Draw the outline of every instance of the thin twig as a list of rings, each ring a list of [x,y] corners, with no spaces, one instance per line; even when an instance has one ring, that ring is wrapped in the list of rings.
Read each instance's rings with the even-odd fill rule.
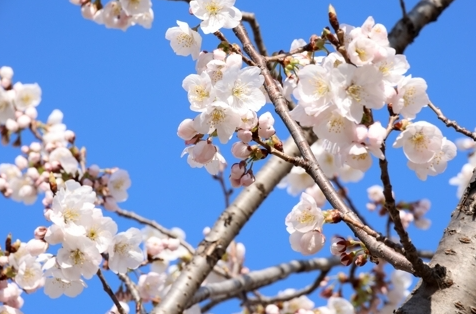
[[[309,43],[304,46],[297,48],[294,49],[288,52],[283,53],[268,57],[265,57],[265,61],[268,62],[281,62],[288,56],[304,52],[305,51],[312,51],[312,45]]]
[[[179,239],[180,243],[192,256],[195,250],[190,244],[182,239],[180,240],[175,233],[159,224],[155,221],[151,220],[139,215],[135,212],[129,211],[122,209],[118,209],[114,212],[120,216],[132,219],[142,224],[147,225],[157,230],[163,234],[171,238]]]
[[[463,127],[459,126],[459,125],[455,120],[451,120],[446,117],[441,110],[437,107],[431,102],[428,105],[436,114],[439,120],[443,121],[443,122],[447,127],[451,127],[455,129],[456,131],[469,137],[475,141],[476,141],[476,132],[472,132]]]
[[[239,49],[239,47],[235,45],[230,43],[226,38],[223,33],[219,32],[221,31],[216,31],[214,34],[215,36],[223,42],[223,41],[227,43],[232,50],[236,53],[240,55],[245,63],[250,66],[256,66],[256,64],[242,53],[241,49]]]
[[[126,314],[125,310],[122,307],[122,306],[114,293],[111,289],[104,277],[101,271],[101,269],[98,269],[97,274],[103,286],[104,291],[108,294],[116,306],[116,307],[120,314]]]
[[[135,285],[132,281],[127,274],[123,274],[119,273],[117,274],[120,280],[124,283],[131,295],[136,304],[136,314],[146,314],[146,312],[144,308],[143,309],[142,301],[136,286]]]
[[[414,271],[414,275],[420,277],[425,281],[432,282],[435,280],[431,267],[423,263],[417,252],[416,248],[413,244],[401,221],[399,211],[396,207],[392,191],[392,187],[388,170],[388,159],[386,155],[384,160],[380,159],[379,163],[381,171],[381,179],[383,184],[384,190],[383,192],[385,197],[385,207],[394,224],[394,229],[400,237],[400,241],[404,249],[404,254],[408,261],[412,264]],[[385,144],[384,142],[381,149],[385,156]]]
[[[285,100],[276,83],[267,68],[265,59],[256,51],[249,38],[244,27],[240,24],[232,30],[241,42],[244,50],[261,69],[261,74],[265,77],[264,84],[265,88],[274,106],[277,113],[291,134],[305,161],[305,165],[303,167],[318,185],[332,206],[337,209],[343,214],[351,215],[353,219],[358,220],[358,217],[347,206],[337,193],[332,185],[318,164],[315,156],[311,150],[309,145],[303,135],[302,130],[295,120],[291,116]],[[383,243],[379,243],[365,232],[349,224],[350,228],[365,245],[373,256],[383,258],[395,267],[409,272],[413,272],[411,264],[402,255],[387,247]]]
[[[400,0],[399,3],[400,1],[400,6],[402,10],[402,14],[404,19],[408,18],[407,17],[407,13],[405,4],[404,0]]]
[[[259,304],[263,306],[274,303],[279,302],[285,302],[301,296],[310,294],[316,290],[320,286],[321,282],[325,279],[326,275],[329,273],[330,269],[325,269],[327,270],[322,270],[318,276],[313,283],[299,290],[298,290],[291,294],[281,295],[270,297],[262,296],[258,299],[249,299],[250,304]]]
[[[242,12],[242,20],[247,22],[249,23],[253,33],[254,40],[259,51],[261,55],[266,56],[268,55],[267,50],[265,46],[264,41],[261,34],[260,27],[258,23],[254,13],[244,12]]]
[[[189,302],[188,306],[198,303],[211,297],[220,297],[223,295],[227,295],[226,299],[235,298],[243,291],[248,292],[271,284],[277,281],[285,279],[290,275],[296,273],[308,272],[316,270],[329,271],[333,266],[341,265],[340,258],[334,256],[327,258],[316,258],[309,260],[295,260],[260,270],[251,272],[222,282],[213,283],[200,287],[195,295]],[[250,303],[257,304],[256,299],[250,299]]]
[[[223,174],[223,172],[219,172],[219,174],[215,175],[212,176],[212,178],[218,181],[224,195],[225,203],[225,208],[227,208],[229,206],[230,202],[230,197],[233,192],[233,190],[232,188],[228,189],[225,182]]]
[[[290,163],[294,165],[295,166],[304,167],[306,164],[304,160],[302,158],[298,157],[290,156],[281,151],[278,150],[268,144],[260,139],[259,136],[254,136],[253,139],[255,142],[266,148],[269,153],[278,157],[285,161]]]

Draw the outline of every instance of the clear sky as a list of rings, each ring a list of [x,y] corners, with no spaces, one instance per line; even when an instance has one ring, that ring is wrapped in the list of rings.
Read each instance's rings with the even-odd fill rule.
[[[176,25],[177,19],[196,26],[200,21],[188,14],[188,6],[185,2],[153,1],[155,20],[150,31],[136,25],[125,32],[109,29],[82,18],[78,7],[64,1],[3,1],[0,5],[0,28],[2,35],[0,55],[0,65],[10,65],[15,71],[14,81],[40,84],[43,94],[38,111],[43,121],[56,108],[63,110],[67,127],[75,132],[78,144],[87,148],[89,164],[95,163],[104,168],[116,166],[128,170],[132,180],[128,201],[121,204],[124,209],[132,210],[156,220],[167,227],[180,227],[186,231],[188,241],[195,245],[201,240],[203,227],[212,225],[225,206],[219,186],[204,169],[192,169],[180,155],[184,147],[183,142],[176,136],[177,126],[184,118],[193,118],[182,83],[184,78],[196,70],[192,58],[175,56],[164,36],[166,30]],[[436,22],[425,27],[416,40],[406,51],[413,77],[422,77],[427,81],[430,99],[450,117],[470,129],[476,127],[474,97],[476,65],[472,57],[476,47],[470,26],[476,9],[474,0],[456,0]],[[457,201],[456,188],[448,184],[448,180],[459,172],[466,159],[465,153],[461,153],[450,163],[445,173],[422,182],[407,166],[401,150],[389,149],[390,172],[397,200],[412,201],[427,197],[433,202],[428,216],[434,223],[428,231],[423,232],[411,226],[409,231],[415,244],[422,249],[435,249]],[[319,34],[327,22],[327,2],[316,0],[284,1],[262,1],[238,0],[235,6],[241,10],[256,13],[268,51],[288,50],[293,39],[300,38],[308,39],[312,34]],[[303,256],[290,249],[283,219],[297,201],[283,190],[275,190],[237,237],[247,248],[246,265],[253,271]],[[93,278],[81,295],[74,299],[63,297],[52,301],[40,291],[32,295],[23,294],[26,303],[22,309],[25,313],[105,313],[112,303],[102,290],[98,278]],[[342,23],[360,26],[370,14],[390,30],[402,14],[398,0],[370,0],[356,1],[334,0],[333,4]],[[0,198],[0,240],[12,231],[14,238],[29,240],[38,225],[49,225],[44,219],[41,201],[28,207]],[[365,210],[366,188],[380,182],[376,159],[374,166],[359,183],[348,185],[354,202],[382,232],[386,222]],[[263,290],[270,295],[286,287],[300,288],[313,281],[315,274],[307,274],[291,278],[287,283]],[[460,137],[454,130],[445,128],[427,107],[417,118],[436,124],[451,141]],[[3,146],[0,150],[0,163],[12,163],[19,150]],[[237,302],[231,302],[212,310],[216,314],[238,312]],[[336,233],[346,236],[351,232],[338,226],[326,226],[324,231],[329,238]],[[219,42],[212,36],[205,36],[201,49],[212,51]],[[124,219],[117,218],[120,230],[139,225]],[[228,151],[231,144],[222,148],[229,163],[235,162]],[[288,136],[280,124],[277,134],[284,139]],[[327,257],[331,254],[326,247],[317,256]],[[106,274],[115,289],[117,282],[112,274]],[[232,32],[227,30],[225,34],[230,41],[236,42]],[[325,304],[315,293],[311,296],[317,304]],[[418,1],[406,0],[407,9],[412,8]],[[273,111],[273,107],[268,104],[260,112]],[[388,140],[393,143],[395,133]]]

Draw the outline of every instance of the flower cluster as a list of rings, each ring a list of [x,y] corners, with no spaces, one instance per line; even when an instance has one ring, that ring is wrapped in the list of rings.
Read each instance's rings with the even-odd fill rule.
[[[425,230],[429,228],[431,224],[431,220],[424,216],[431,207],[431,203],[427,198],[412,202],[407,202],[401,201],[397,202],[395,206],[399,211],[401,221],[404,228],[408,228],[409,224],[413,222],[416,227],[420,229]],[[383,187],[377,185],[367,188],[368,197],[370,201],[366,206],[371,211],[378,210],[379,215],[387,215],[387,210],[385,207],[385,198],[383,194]]]
[[[360,28],[343,24],[339,27],[344,31],[345,55],[338,53],[331,53],[324,57],[314,58],[314,63],[302,66],[302,61],[288,60],[289,65],[298,64],[289,75],[292,79],[297,74],[298,80],[292,94],[298,102],[298,106],[292,111],[292,116],[304,126],[312,127],[317,136],[324,140],[326,149],[333,154],[340,164],[365,172],[372,166],[371,154],[380,159],[386,158],[380,148],[387,135],[387,130],[378,121],[374,122],[371,110],[380,110],[387,104],[392,112],[405,118],[400,136],[396,140],[394,147],[404,146],[404,151],[409,161],[408,166],[415,171],[420,179],[425,180],[427,175],[435,175],[444,171],[447,161],[453,159],[455,152],[454,145],[440,134],[438,129],[426,122],[409,123],[422,108],[428,104],[429,100],[426,93],[427,85],[423,79],[404,75],[410,66],[404,56],[396,54],[395,50],[389,46],[385,27],[374,22],[373,18],[369,17]]]
[[[284,302],[281,308],[274,304],[268,305],[265,309],[265,314],[285,314],[289,313],[304,314],[322,313],[323,314],[354,314],[355,312],[353,305],[345,299],[340,297],[329,297],[328,302],[326,306],[322,306],[314,309],[314,302],[304,295],[293,299],[289,301]],[[279,296],[284,296],[295,293],[295,289],[287,289],[279,293]]]
[[[151,28],[151,25],[154,18],[154,14],[152,10],[152,4],[151,0],[112,0],[103,6],[100,1],[82,0],[70,0],[73,4],[81,6],[81,13],[84,18],[95,22],[98,24],[103,24],[106,28],[119,29],[124,31],[131,26],[136,25],[140,25],[147,29]]]

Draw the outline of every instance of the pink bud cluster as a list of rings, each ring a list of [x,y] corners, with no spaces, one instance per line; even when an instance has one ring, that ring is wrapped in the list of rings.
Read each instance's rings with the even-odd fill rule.
[[[103,6],[99,2],[88,0],[70,0],[73,4],[81,6],[81,13],[84,18],[95,22],[108,28],[126,30],[131,26],[138,24],[148,29],[150,28],[154,17],[154,14],[151,8],[152,4],[150,0],[127,0],[111,1]]]

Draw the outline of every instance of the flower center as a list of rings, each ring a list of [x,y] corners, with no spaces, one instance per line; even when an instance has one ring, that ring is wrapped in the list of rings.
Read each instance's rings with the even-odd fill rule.
[[[317,79],[315,82],[315,96],[318,97],[322,96],[328,93],[329,92],[329,88],[325,81],[321,79]]]
[[[240,98],[245,94],[247,90],[244,84],[237,80],[237,81],[234,86],[232,90],[232,95],[238,98]]]
[[[85,261],[86,260],[84,256],[83,252],[82,252],[78,249],[74,251],[71,251],[70,253],[70,257],[72,261],[73,261],[75,265],[82,265]]]
[[[407,88],[403,97],[404,101],[404,107],[406,107],[412,104],[413,104],[414,97],[415,93],[415,87],[409,87],[408,90]]]
[[[217,15],[222,9],[222,7],[217,4],[214,0],[205,5],[205,10],[211,15]]]
[[[315,220],[315,216],[310,213],[310,208],[306,208],[301,214],[298,219],[299,222],[303,224],[307,224],[311,223]]]
[[[211,115],[211,122],[213,125],[220,124],[225,119],[226,115],[224,111],[225,110],[219,109],[214,109],[214,110]]]
[[[78,211],[75,210],[70,208],[66,208],[64,212],[63,213],[64,222],[67,223],[71,221],[75,222],[76,221],[77,221],[80,215],[79,215]]]
[[[360,48],[356,48],[356,52],[361,60],[364,61],[368,60],[367,59],[367,53],[364,49]]]
[[[195,100],[200,102],[209,97],[209,93],[205,88],[204,86],[196,85],[195,88],[194,93],[195,91],[194,98]]]
[[[361,99],[362,87],[358,85],[352,85],[347,88],[347,94],[355,100],[355,101],[359,102],[363,99]]]
[[[118,243],[114,245],[114,252],[119,254],[124,255],[129,251],[129,244],[125,243]]]
[[[413,144],[415,149],[421,151],[427,148],[427,139],[423,133],[422,132],[418,132],[412,136],[411,139],[410,139]]]
[[[182,33],[177,36],[177,40],[178,44],[179,44],[183,47],[185,47],[190,48],[193,44],[194,42],[193,37],[187,34],[183,33]]]

